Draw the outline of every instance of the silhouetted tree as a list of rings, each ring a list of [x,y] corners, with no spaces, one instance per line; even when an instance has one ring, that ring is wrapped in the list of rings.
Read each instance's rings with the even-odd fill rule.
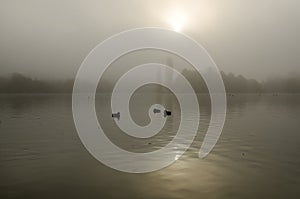
[[[221,72],[225,87],[227,93],[259,93],[263,92],[270,93],[300,93],[300,77],[297,76],[288,78],[270,78],[265,81],[261,82],[261,83],[254,79],[248,79],[240,75],[237,76],[232,73],[226,74],[223,72]],[[0,93],[71,93],[73,88],[74,79],[69,79],[62,81],[58,81],[54,82],[48,81],[48,82],[40,80],[30,78],[18,73],[14,73],[9,77],[0,77]],[[189,70],[185,69],[181,72],[190,82],[195,92],[200,93],[208,93],[207,87],[202,77],[194,70]],[[114,83],[107,79],[101,79],[97,91],[99,93],[110,93],[114,87]],[[88,89],[89,85],[88,80],[86,80],[86,86]],[[146,90],[146,92],[154,90]]]

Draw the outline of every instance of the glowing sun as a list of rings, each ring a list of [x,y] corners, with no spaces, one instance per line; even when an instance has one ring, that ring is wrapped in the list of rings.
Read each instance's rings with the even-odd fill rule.
[[[166,18],[168,23],[172,28],[173,30],[177,32],[181,32],[183,28],[186,24],[187,22],[187,18],[186,14],[182,11],[178,9],[175,9],[169,13]]]

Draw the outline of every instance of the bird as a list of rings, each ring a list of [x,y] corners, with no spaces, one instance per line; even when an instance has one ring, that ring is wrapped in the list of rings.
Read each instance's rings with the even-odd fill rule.
[[[164,113],[164,117],[169,116],[171,116],[171,111],[165,110]]]
[[[119,121],[120,117],[120,112],[116,112],[118,113],[112,113],[112,118],[117,118]]]
[[[161,110],[154,108],[153,111],[154,114],[162,112],[161,111]]]

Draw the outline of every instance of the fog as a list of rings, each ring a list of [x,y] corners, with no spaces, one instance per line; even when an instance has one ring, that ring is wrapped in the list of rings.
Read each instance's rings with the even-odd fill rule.
[[[32,78],[48,79],[73,79],[81,63],[87,54],[100,42],[112,35],[128,29],[149,26],[172,28],[166,21],[166,15],[175,7],[180,7],[188,16],[188,22],[181,32],[194,38],[206,48],[220,69],[226,73],[240,74],[248,78],[254,78],[260,81],[275,77],[284,77],[300,73],[300,22],[300,0],[240,0],[186,1],[130,0],[126,1],[108,0],[95,1],[91,0],[80,1],[68,0],[29,0],[25,1],[19,0],[0,0],[0,77],[17,72]]]

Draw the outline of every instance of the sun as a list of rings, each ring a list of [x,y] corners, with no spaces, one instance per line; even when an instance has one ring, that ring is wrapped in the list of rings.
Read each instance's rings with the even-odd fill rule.
[[[164,21],[164,26],[177,32],[185,32],[198,31],[201,29],[202,32],[208,28],[206,27],[214,26],[218,15],[218,11],[216,7],[213,2],[209,1],[196,1],[199,3],[194,4],[190,3],[170,4],[166,5],[164,9],[161,10],[162,15],[157,12],[156,14],[160,19]]]
[[[181,32],[184,25],[185,25],[186,19],[185,17],[181,15],[182,16],[178,15],[180,16],[175,16],[171,21],[170,23],[174,31],[179,32]]]
[[[179,32],[181,32],[184,26],[186,25],[187,21],[187,17],[185,13],[181,10],[177,9],[173,9],[167,16],[167,21],[168,23],[174,31]]]

